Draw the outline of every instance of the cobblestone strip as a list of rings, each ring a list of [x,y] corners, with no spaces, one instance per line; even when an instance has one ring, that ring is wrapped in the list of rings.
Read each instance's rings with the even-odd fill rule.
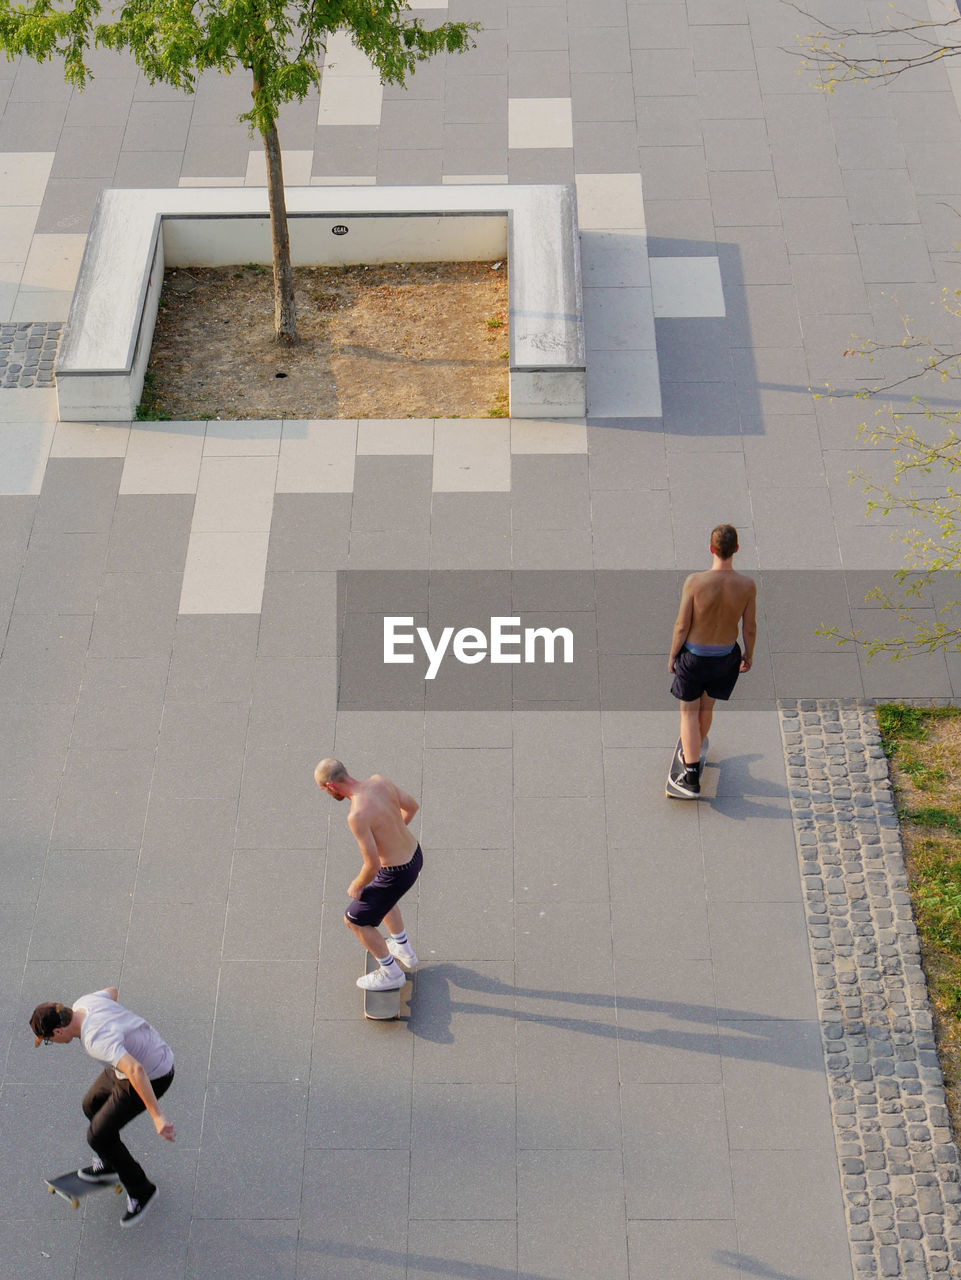
[[[31,387],[54,387],[53,368],[63,327],[63,322],[5,322],[0,325],[0,388]]]
[[[780,702],[779,710],[843,1192],[855,1276],[903,1277],[912,1280],[961,1275],[961,1187],[958,1151],[952,1139],[915,926],[911,911],[892,789],[873,707],[851,699]]]

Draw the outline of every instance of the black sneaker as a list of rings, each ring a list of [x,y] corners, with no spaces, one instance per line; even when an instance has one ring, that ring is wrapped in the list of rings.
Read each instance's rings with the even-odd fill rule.
[[[143,1200],[138,1200],[128,1196],[127,1201],[127,1210],[121,1217],[121,1228],[128,1228],[137,1225],[150,1208],[156,1203],[158,1196],[158,1189],[154,1185]]]
[[[89,1183],[99,1185],[112,1185],[118,1181],[118,1174],[111,1169],[107,1168],[99,1158],[95,1158],[91,1164],[77,1171],[77,1176],[82,1180]]]
[[[669,795],[679,798],[694,799],[700,794],[700,788],[699,771],[697,765],[693,766],[686,766],[683,773],[676,775],[672,774],[668,780],[667,789]]]

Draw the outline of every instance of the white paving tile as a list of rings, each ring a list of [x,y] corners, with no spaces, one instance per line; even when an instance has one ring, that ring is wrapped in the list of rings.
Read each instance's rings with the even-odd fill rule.
[[[335,420],[321,421],[287,420],[283,423],[276,487],[278,493],[349,493],[353,491],[354,469],[358,434],[356,420]]]
[[[53,152],[0,153],[0,204],[4,206],[19,205],[38,206],[42,203],[55,155]]]
[[[371,419],[358,422],[357,455],[431,455],[434,447],[434,419],[415,419],[383,420]]]
[[[87,238],[85,234],[37,234],[33,237],[24,267],[21,280],[21,289],[40,289],[73,293],[80,264]]]
[[[570,98],[508,98],[508,146],[512,149],[573,148],[572,104]]]
[[[253,456],[275,456],[279,454],[282,423],[278,420],[230,420],[226,421],[208,421],[206,429],[203,448],[204,457]]]
[[[179,611],[184,614],[240,614],[259,613],[261,609],[269,536],[267,532],[241,531],[222,532],[193,530],[189,539]]]
[[[701,257],[676,257],[652,258],[650,262],[654,312],[655,316],[664,318],[707,317],[724,317],[725,309],[719,262],[716,256]]]
[[[39,204],[35,205],[20,205],[0,206],[0,254],[6,262],[26,262],[39,213]]]
[[[587,432],[584,420],[512,419],[510,424],[511,434],[511,454],[582,454],[587,452]]]
[[[383,88],[375,72],[349,75],[337,74],[332,70],[325,70],[319,103],[317,124],[321,126],[379,126],[382,114]]]
[[[72,290],[64,291],[25,287],[20,285],[11,313],[10,319],[17,322],[38,321],[66,321],[73,295]]]
[[[269,532],[271,520],[277,468],[277,459],[272,457],[204,457],[202,461],[191,528],[199,532]]]
[[[59,419],[56,388],[5,388],[0,394],[0,423],[18,424],[55,423]]]
[[[41,489],[45,467],[54,433],[54,424],[49,422],[0,423],[0,495],[38,495]],[[2,391],[0,397],[16,394],[12,391]]]
[[[125,457],[130,434],[130,424],[58,422],[50,452],[50,457],[83,458]]]
[[[285,187],[309,186],[314,152],[302,150],[281,150],[284,182]],[[267,186],[266,159],[263,148],[250,150],[243,185],[248,186]]]
[[[660,417],[662,413],[657,356],[656,350],[630,352],[612,351],[594,351],[590,353],[587,370],[588,415],[594,417]]]
[[[376,176],[312,176],[310,182],[310,186],[369,186],[376,185]]]
[[[508,180],[508,174],[484,175],[457,175],[449,174],[442,177],[442,184],[453,185],[478,185],[506,184]]]
[[[134,423],[131,428],[119,492],[123,494],[163,494],[196,493],[199,477],[206,423],[201,422]]]
[[[509,492],[511,478],[510,423],[506,420],[438,420],[435,425],[433,492]]]
[[[585,287],[650,287],[651,282],[646,233],[641,230],[622,230],[618,231],[582,231],[580,236],[582,276]]]
[[[245,178],[236,175],[227,177],[180,177],[179,186],[183,188],[206,188],[229,187],[240,187],[245,185]]]
[[[640,174],[576,174],[575,179],[578,208],[578,224],[581,231],[590,230],[612,231],[623,230],[643,231],[646,227],[643,202],[642,184]]]
[[[652,289],[626,287],[622,288],[585,288],[583,292],[584,306],[585,340],[588,351],[601,350],[648,351],[656,349],[654,317],[652,306]]]

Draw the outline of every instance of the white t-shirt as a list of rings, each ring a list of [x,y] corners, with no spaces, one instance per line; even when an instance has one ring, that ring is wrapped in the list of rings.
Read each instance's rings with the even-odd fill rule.
[[[148,1077],[152,1080],[167,1075],[173,1066],[173,1054],[169,1046],[149,1023],[111,998],[104,989],[81,997],[73,1002],[73,1008],[85,1011],[80,1037],[83,1047],[92,1058],[114,1068],[117,1078],[127,1078],[116,1068],[119,1061],[128,1053],[142,1065]]]

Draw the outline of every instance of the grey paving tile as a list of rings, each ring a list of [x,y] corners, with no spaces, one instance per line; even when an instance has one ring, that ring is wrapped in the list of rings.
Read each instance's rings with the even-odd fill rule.
[[[732,1218],[734,1208],[730,1178],[730,1165],[722,1090],[716,1085],[645,1084],[642,1088],[629,1086],[625,1091],[625,1177],[628,1218]]]
[[[475,1084],[422,1083],[415,1080],[413,1094],[413,1117],[411,1147],[410,1213],[413,1218],[450,1219],[474,1218],[485,1219],[511,1217],[516,1209],[515,1146],[515,1088],[509,1083]],[[473,1156],[468,1165],[463,1162],[462,1152],[469,1147]]]
[[[729,1138],[733,1150],[769,1149],[780,1150],[808,1150],[827,1146],[832,1140],[830,1114],[824,1076],[824,1060],[819,1026],[805,1022],[722,1023],[722,1056],[724,1060],[725,1098]],[[782,1099],[792,1097],[792,1107],[785,1110]]]
[[[624,28],[591,26],[578,28],[576,36],[572,36],[570,47],[571,67],[572,75],[596,73],[630,74],[632,69],[631,52],[624,39]]]
[[[448,1274],[469,1276],[473,1270],[478,1275],[505,1276],[516,1273],[516,1225],[514,1221],[445,1221],[415,1220],[410,1223],[408,1237],[407,1274],[410,1280],[426,1280],[440,1271]]]
[[[707,173],[701,147],[640,147],[638,153],[645,191],[653,199],[705,199],[709,194]]]
[[[248,705],[236,702],[196,703],[167,696],[151,792],[166,799],[180,796],[234,798],[239,794],[244,761],[244,737],[248,715]]]
[[[776,1270],[787,1268],[832,1280],[847,1280],[851,1269],[850,1254],[842,1217],[836,1160],[828,1150],[808,1151],[796,1150],[732,1152],[734,1191],[738,1206],[738,1234],[740,1254],[752,1264]],[[788,1208],[801,1186],[809,1188],[805,1199],[810,1208],[803,1225]]]
[[[668,383],[681,383],[688,377],[695,382],[730,382],[734,374],[728,340],[728,326],[724,318],[656,319],[658,360],[662,381]]]
[[[939,194],[946,195],[961,195],[961,177],[950,172],[939,171],[937,159],[939,153],[943,153],[943,144],[937,141],[921,140],[914,140],[907,153],[907,164],[917,195]]]
[[[628,12],[630,47],[634,50],[672,49],[689,49],[691,40],[688,19],[683,7],[675,4],[664,3],[660,4],[630,5]]]
[[[155,103],[135,102],[126,117],[126,124],[123,135],[123,149],[130,151],[155,150],[158,138],[163,138],[166,150],[183,150],[186,145],[192,112],[192,101]]]
[[[703,1280],[727,1280],[731,1273],[731,1260],[738,1258],[736,1222],[732,1219],[705,1221],[694,1219],[660,1221],[648,1220],[628,1222],[629,1259],[632,1271],[638,1267],[648,1267],[663,1280],[684,1280],[695,1273]]]
[[[38,899],[38,916],[30,938],[29,956],[31,960],[63,959],[101,962],[112,972],[117,972],[124,953],[132,889],[137,866],[137,852],[84,852],[82,856],[74,849],[48,855],[45,866],[44,885]]]
[[[385,185],[434,185],[439,183],[443,166],[443,150],[439,147],[432,150],[399,149],[390,151],[381,150],[378,155],[376,175],[378,183]]]
[[[62,66],[52,59],[48,62],[38,63],[28,58],[21,61],[16,68],[12,96],[13,100],[34,103],[53,101],[68,101],[74,92],[73,87],[65,81]]]
[[[475,568],[506,569],[510,566],[511,537],[511,495],[506,493],[485,494],[434,494],[431,503],[431,569]]]
[[[754,70],[754,51],[750,30],[745,25],[704,25],[692,27],[691,38],[695,65],[698,70]]]
[[[617,1092],[618,1070],[618,1043],[613,1029],[604,1023],[596,1025],[578,1016],[549,1018],[538,1015],[528,1018],[522,1014],[517,1030],[517,1140],[520,1150],[617,1151],[621,1143],[620,1116],[610,1102]],[[549,1103],[545,1094],[545,1063],[558,1060],[562,1055],[565,1065],[563,1073],[550,1084]]]
[[[112,170],[110,175],[103,179],[67,178],[49,178],[35,228],[35,233],[72,234],[84,234],[88,232],[97,200],[103,187],[110,183],[113,175]],[[31,151],[40,147],[30,147]]]
[[[402,1025],[376,1026],[358,1020],[361,996],[355,987],[351,996],[355,1016],[349,1021],[330,1019],[318,1021],[312,1057],[306,1144],[308,1148],[355,1150],[361,1148],[375,1151],[406,1150],[411,1138],[411,1069],[415,1040]],[[358,1096],[354,1076],[359,1053],[367,1056],[365,1096]],[[376,1033],[376,1052],[370,1053],[371,1032]],[[378,1098],[377,1108],[369,1107],[369,1096]]]
[[[275,1277],[279,1280],[294,1280],[296,1275],[298,1226],[293,1220],[282,1221],[246,1218],[242,1231],[238,1231],[236,1221],[212,1219],[192,1221],[184,1276],[189,1280],[201,1280],[215,1274],[225,1277],[241,1277],[254,1272]]]
[[[188,495],[121,495],[115,500],[105,569],[109,573],[131,572],[146,573],[183,573],[193,508],[193,498]]]
[[[466,964],[435,963],[431,947],[431,966],[420,968],[414,982],[418,985],[411,1002],[411,1030],[415,1039],[414,1070],[417,1083],[514,1083],[516,1071],[514,989],[511,953],[501,961],[473,960]],[[427,940],[433,940],[429,922],[424,918],[427,927],[422,936]]]
[[[682,46],[676,48],[632,49],[632,66],[637,94],[652,97],[689,97],[697,93],[693,55],[690,49]]]
[[[916,195],[906,168],[862,167],[844,171],[844,185],[851,222],[855,224],[890,224],[917,223],[919,219]]]
[[[312,172],[313,176],[374,176],[377,166],[378,130],[371,126],[323,126],[317,130],[313,146],[314,154]]]
[[[904,282],[917,283],[935,279],[923,230],[918,226],[875,226],[863,225],[855,228],[864,281],[891,283]]]
[[[509,802],[512,764],[510,751],[488,749],[455,750],[432,749],[424,753],[423,808],[425,812],[422,830],[426,848],[502,849],[510,846],[511,815]],[[455,787],[459,798],[456,812],[445,800]],[[502,804],[491,805],[491,796],[502,796]]]
[[[65,124],[59,139],[57,153],[51,172],[51,177],[57,179],[82,178],[100,178],[106,181],[112,180],[124,135],[123,126],[113,123],[109,125],[92,126],[88,124],[78,127]]]
[[[763,171],[771,162],[770,143],[765,123],[762,119],[745,118],[734,120],[705,120],[702,125],[706,158],[709,171]]]
[[[715,172],[708,175],[714,220],[718,228],[738,226],[780,225],[780,212],[778,192],[773,175],[768,169],[758,171],[729,173]]]
[[[512,97],[570,97],[571,89],[570,62],[566,49],[518,50],[511,48],[508,59],[508,94]]]
[[[117,122],[125,118],[133,99],[134,82],[132,77],[104,78],[98,76],[88,82],[83,92],[75,92],[70,99],[65,120],[67,127],[90,126],[116,126]]]
[[[77,1221],[67,1218],[13,1220],[0,1223],[0,1246],[13,1272],[24,1280],[39,1280],[48,1264],[60,1273],[65,1273],[74,1267],[83,1224],[76,1214]],[[45,1152],[43,1160],[49,1159]]]
[[[705,861],[705,886],[709,901],[756,901],[791,902],[799,900],[801,887],[798,873],[793,829],[781,801],[774,799],[767,803],[758,797],[747,810],[733,797],[719,797],[700,813],[700,831]],[[748,822],[751,830],[750,842],[745,839]]]
[[[348,494],[279,494],[275,496],[267,563],[268,571],[311,571],[316,569],[321,556],[324,565],[334,569],[346,567],[348,548],[352,496]]]
[[[783,284],[791,281],[788,247],[781,227],[759,226],[729,232],[724,243],[717,245],[723,281],[741,284]]]
[[[172,902],[225,902],[233,855],[233,840],[236,821],[236,801],[220,799],[180,797],[174,802],[152,800],[147,811],[136,890],[137,904]]]
[[[237,848],[284,848],[303,849],[323,847],[326,837],[326,822],[317,806],[317,793],[311,777],[320,752],[310,748],[287,748],[281,751],[268,751],[252,748],[245,753],[244,774],[237,821]]]
[[[363,456],[356,459],[354,493],[351,514],[351,531],[421,531],[429,526],[430,498],[433,458],[429,457],[383,457]]]
[[[514,723],[514,796],[597,796],[603,794],[601,771],[599,716],[592,712],[558,712],[548,717],[536,712],[517,713]]]
[[[68,107],[67,100],[61,99],[36,102],[13,100],[7,102],[0,120],[0,145],[5,151],[20,152],[43,150],[56,152]]]
[[[444,89],[444,119],[447,124],[463,123],[468,124],[482,123],[504,125],[507,119],[508,76],[504,73],[486,76],[448,77]],[[506,20],[506,6],[504,11]]]
[[[291,961],[282,963],[247,961],[223,962],[208,1079],[215,1082],[263,1086],[266,1081],[295,1085],[307,1104],[304,1086],[308,1076],[312,1028],[303,1011],[313,1007],[316,981],[316,962]]]
[[[66,1168],[75,1160],[78,1146],[83,1140],[82,1118],[78,1121],[78,1104],[86,1086],[43,1079],[20,1084],[8,1076],[0,1103],[5,1161],[0,1186],[4,1199],[6,1224],[32,1222],[41,1233],[54,1223],[57,1235],[66,1244],[80,1235],[72,1231],[69,1206],[57,1197],[48,1197],[43,1188],[43,1178],[49,1175],[47,1165]],[[75,1254],[71,1250],[68,1264],[71,1271],[75,1264]],[[58,1257],[61,1251],[55,1247],[52,1257]]]
[[[12,704],[53,704],[63,707],[74,704],[78,695],[92,623],[92,614],[61,615],[54,611],[14,613],[8,627],[0,669],[0,695]]]
[[[793,903],[746,904],[742,903],[709,903],[709,917],[719,1005],[742,1010],[747,1020],[756,1021],[765,1018],[810,1019],[813,1015],[813,994],[805,933],[801,920],[800,905]],[[775,935],[779,939],[772,953],[769,948]],[[759,963],[762,951],[767,953],[767,962]]]
[[[174,637],[182,582],[181,575],[176,573],[145,573],[124,571],[104,574],[93,624],[90,646],[92,657],[134,658],[169,654]]]
[[[731,285],[725,288],[725,299],[730,327],[729,340],[732,347],[760,347],[795,348],[801,346],[801,332],[796,291],[789,286],[775,285]]]
[[[251,1217],[279,1221],[297,1218],[304,1174],[301,1158],[294,1158],[294,1153],[303,1151],[307,1109],[307,1086],[302,1083],[216,1083],[208,1085],[205,1110],[204,1140],[200,1158],[194,1216],[201,1219],[246,1219]],[[267,1175],[263,1186],[257,1185],[249,1178],[245,1162],[238,1161],[233,1136],[239,1125],[245,1129]]]
[[[319,741],[333,741],[336,706],[336,659],[261,657],[258,661],[254,673],[252,702],[247,730],[247,744],[260,749],[279,751],[290,745],[313,746]]]
[[[514,6],[508,11],[508,34],[509,48],[513,51],[568,50],[568,39],[566,7],[554,4],[530,7]]]
[[[89,745],[98,748],[148,748],[155,745],[158,737],[166,688],[167,657],[103,659],[90,656],[87,660],[73,727],[72,742],[79,747]]]
[[[379,134],[381,148],[428,151],[442,146],[443,130],[443,115],[433,100],[415,100],[385,100]]]
[[[320,932],[320,911],[323,899],[323,863],[314,852],[238,851],[233,861],[223,951],[225,960],[278,961],[313,961],[317,955]]]
[[[389,1280],[406,1266],[406,1233],[408,1216],[409,1158],[405,1151],[336,1151],[308,1150],[304,1169],[300,1235],[298,1243],[298,1276],[310,1280],[330,1275],[332,1269],[345,1280]],[[367,1214],[369,1229],[366,1239],[360,1240],[352,1224],[357,1204],[365,1199],[372,1183],[383,1176],[389,1170],[383,1194],[376,1197]]]
[[[271,656],[308,656],[327,657],[336,655],[336,609],[337,593],[336,571],[294,572],[277,572],[267,571],[265,582],[259,641],[259,652]]]
[[[605,897],[607,890],[599,880],[593,861],[585,856],[585,850],[599,848],[605,839],[606,817],[601,798],[573,799],[552,797],[529,799],[515,816],[515,878],[517,898],[520,903],[537,903],[545,901],[590,901]]]
[[[593,903],[577,905],[554,902],[536,906],[532,904],[518,905],[515,912],[517,1008],[521,1020],[535,1020],[553,1026],[565,1025],[582,1034],[606,1038],[616,1025],[610,911],[606,904]],[[552,964],[553,938],[562,935],[568,939],[567,954],[571,971],[578,974],[574,986],[559,983],[556,966]]]
[[[573,73],[571,79],[572,112],[575,124],[584,121],[635,121],[634,83],[630,74],[625,72],[619,73],[613,71],[609,73]]]
[[[206,125],[194,124],[190,129],[182,163],[182,176],[242,176],[246,171],[248,155],[251,148],[250,140],[240,125]]]
[[[557,148],[545,149],[513,149],[508,152],[508,174],[510,182],[529,183],[538,183],[543,182],[558,183],[573,182],[575,169],[573,150]]]
[[[517,530],[512,536],[512,563],[515,570],[530,571],[538,570],[589,569],[593,562],[593,546],[591,533],[587,530],[555,530],[534,528]]]
[[[669,437],[684,436],[709,440],[716,447],[717,437],[736,437],[739,433],[739,423],[733,383],[710,381],[712,382],[666,383],[662,386],[662,404],[665,430]]]
[[[638,93],[635,99],[638,144],[643,147],[664,146],[697,146],[701,140],[701,124],[702,114],[699,101],[695,96],[684,97],[658,98]]]
[[[72,459],[49,459],[44,472],[44,481],[36,511],[34,526],[36,532],[46,537],[61,533],[105,533],[111,527],[122,465],[121,459],[76,460]]]
[[[661,431],[651,432],[632,428],[630,421],[607,420],[602,424],[588,426],[589,479],[592,494],[621,489],[667,489],[667,460]]]
[[[628,1272],[620,1153],[590,1150],[575,1152],[529,1151],[518,1154],[518,1267],[535,1275],[546,1272],[560,1280],[572,1280],[598,1268],[612,1280],[626,1280]]]
[[[4,902],[20,904],[35,903],[40,889],[45,855],[55,807],[55,797],[48,798],[46,805],[39,804],[31,797],[25,798],[0,799],[0,896]]]
[[[511,466],[511,512],[513,529],[529,527],[548,528],[587,528],[590,523],[587,476],[588,466],[586,455],[530,456],[514,455]]]
[[[213,615],[180,615],[177,620],[167,681],[168,696],[181,700],[241,702],[249,700],[261,618],[254,615],[217,616]]]
[[[154,763],[154,749],[132,751],[87,748],[70,751],[67,756],[52,837],[55,847],[83,850],[137,848],[142,832]]]
[[[752,71],[704,70],[699,68],[695,74],[695,86],[703,119],[730,119],[763,118],[762,100],[756,74]]]

